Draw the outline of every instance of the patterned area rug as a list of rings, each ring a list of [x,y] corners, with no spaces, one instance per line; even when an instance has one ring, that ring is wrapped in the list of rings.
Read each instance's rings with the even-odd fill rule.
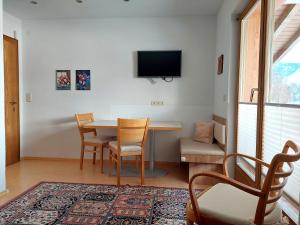
[[[56,183],[49,183],[43,182],[29,190],[14,200],[8,203],[0,208],[0,224],[49,224],[66,225],[77,224],[94,225],[98,224],[131,225],[153,224],[158,225],[181,225],[186,224],[186,203],[189,198],[188,189],[129,186],[98,185],[82,184]]]

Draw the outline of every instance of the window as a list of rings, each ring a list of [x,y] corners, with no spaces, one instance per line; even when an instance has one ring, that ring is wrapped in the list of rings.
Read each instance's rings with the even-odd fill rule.
[[[273,65],[271,77],[270,82],[270,93],[268,101],[269,103],[286,104],[295,104],[300,105],[300,40],[297,40],[295,45],[291,46],[290,50],[288,50],[284,56]]]
[[[264,112],[263,153],[263,160],[269,162],[271,161],[275,154],[281,152],[283,146],[287,140],[291,140],[300,145],[300,37],[300,19],[300,4],[289,4],[285,1],[276,1],[272,9],[269,13],[270,27],[269,31],[270,37],[271,52],[270,59],[270,66],[269,73],[265,75],[268,83],[265,93],[267,97],[264,108]],[[285,191],[292,199],[299,203],[300,185],[300,162],[296,162],[293,175],[289,179]]]
[[[258,1],[251,1],[246,9],[242,14],[241,25],[241,40],[240,59],[238,108],[237,121],[237,152],[249,155],[254,156],[270,163],[274,155],[281,152],[286,141],[291,140],[300,146],[300,2],[295,0],[274,0]],[[284,192],[299,204],[300,182],[300,161],[295,164],[295,169],[293,174],[289,179],[287,185]],[[241,164],[242,161],[238,161],[238,165],[249,174],[252,169],[255,170],[256,178],[255,183],[257,186],[261,184],[261,174],[267,172],[262,168],[249,160],[245,167],[245,162]],[[267,20],[262,20],[265,16],[261,16],[267,12]],[[267,2],[268,6],[264,7]],[[260,59],[263,55],[264,59]],[[260,10],[267,8],[267,10]]]

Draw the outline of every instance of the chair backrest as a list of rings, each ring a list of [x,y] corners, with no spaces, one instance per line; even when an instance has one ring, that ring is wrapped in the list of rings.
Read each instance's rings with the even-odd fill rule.
[[[97,136],[96,129],[91,129],[83,128],[83,125],[87,123],[93,122],[95,120],[93,114],[94,113],[87,113],[83,114],[75,114],[75,116],[77,123],[80,134],[82,139],[84,138],[84,134],[93,132],[95,136],[96,134]]]
[[[147,137],[149,123],[149,119],[148,118],[142,119],[120,119],[119,117],[118,122],[118,148],[120,151],[120,146],[123,145],[133,144],[137,144],[143,147],[146,141]]]
[[[287,141],[283,148],[282,153],[275,155],[269,167],[268,173],[265,178],[262,190],[263,195],[259,200],[255,218],[255,224],[263,224],[264,218],[266,216],[272,212],[275,209],[277,201],[282,197],[284,187],[287,183],[288,178],[292,173],[294,169],[293,163],[300,159],[300,149],[298,145],[291,141]],[[288,150],[291,150],[295,153],[291,154]]]

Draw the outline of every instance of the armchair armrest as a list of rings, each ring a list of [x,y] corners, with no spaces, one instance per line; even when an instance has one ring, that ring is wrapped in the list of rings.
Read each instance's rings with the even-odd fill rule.
[[[254,188],[251,187],[235,180],[224,175],[218,173],[212,172],[207,172],[205,173],[200,173],[196,174],[190,179],[189,184],[189,190],[191,198],[191,201],[196,218],[198,223],[200,222],[200,211],[195,191],[193,188],[193,184],[194,180],[198,177],[203,176],[214,178],[219,180],[223,182],[224,183],[231,185],[239,189],[248,193],[259,197],[263,195],[262,191],[258,189]]]
[[[246,158],[248,159],[256,162],[268,168],[270,168],[270,164],[267,163],[262,160],[258,159],[254,157],[243,154],[237,153],[233,153],[235,154],[230,154],[225,157],[223,162],[223,166],[224,174],[227,178],[228,176],[228,167],[227,163],[229,158],[234,157],[236,160],[237,158],[238,157]]]

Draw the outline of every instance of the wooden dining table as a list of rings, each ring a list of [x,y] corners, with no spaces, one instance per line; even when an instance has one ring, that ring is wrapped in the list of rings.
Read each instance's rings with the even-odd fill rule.
[[[150,138],[149,159],[149,176],[153,177],[164,176],[166,173],[166,171],[162,169],[158,168],[155,167],[155,135],[156,131],[180,131],[182,128],[181,122],[175,121],[152,121],[150,120],[149,128]],[[110,129],[117,129],[118,125],[117,124],[117,120],[97,120],[92,122],[84,124],[84,128],[103,129],[107,128]]]

